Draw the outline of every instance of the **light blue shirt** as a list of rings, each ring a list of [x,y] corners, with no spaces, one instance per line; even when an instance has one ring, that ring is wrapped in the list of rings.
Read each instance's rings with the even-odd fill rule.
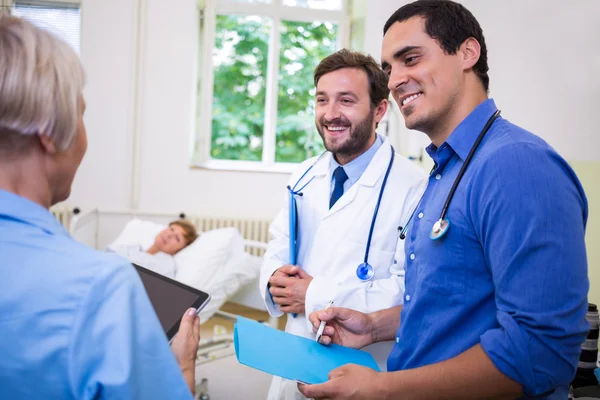
[[[344,171],[349,178],[344,183],[344,193],[348,191],[349,188],[358,181],[370,163],[377,151],[383,143],[383,138],[378,134],[376,134],[376,139],[369,149],[360,155],[360,156],[343,166]],[[331,157],[330,168],[331,175],[330,196],[334,188],[334,181],[333,172],[340,164],[336,161],[334,157]]]
[[[589,327],[586,322],[588,282],[584,236],[588,210],[585,194],[573,170],[545,141],[500,117],[494,122],[482,141],[457,189],[448,209],[449,229],[444,237],[434,241],[429,236],[455,179],[478,135],[497,108],[491,99],[481,104],[460,124],[440,147],[430,146],[428,152],[435,162],[426,190],[409,229],[405,246],[406,259],[405,298],[395,346],[388,360],[388,371],[411,369],[450,359],[479,344],[494,364],[502,373],[521,384],[525,393],[547,399],[566,399],[569,385],[575,374],[582,343]]]
[[[0,190],[0,339],[0,399],[193,399],[138,275],[131,264],[117,255],[98,252],[74,241],[48,210],[20,196]]]

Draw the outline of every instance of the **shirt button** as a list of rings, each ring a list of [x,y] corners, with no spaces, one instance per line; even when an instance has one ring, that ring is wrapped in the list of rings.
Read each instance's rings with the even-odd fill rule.
[[[418,214],[418,218],[421,219],[422,219],[424,215],[422,212]]]
[[[396,343],[399,343],[400,339],[401,338],[397,337],[395,339]]]
[[[437,174],[435,178],[437,179],[435,180],[440,180],[441,178],[441,174]]]
[[[406,295],[405,298],[405,299],[407,302],[410,301],[410,297],[411,299],[410,295]]]
[[[414,260],[415,258],[415,254],[411,254],[410,257],[411,260]]]

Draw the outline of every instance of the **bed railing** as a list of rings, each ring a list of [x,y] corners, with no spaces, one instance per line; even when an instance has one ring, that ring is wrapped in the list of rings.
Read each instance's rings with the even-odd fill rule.
[[[246,251],[253,255],[263,256],[269,237],[269,230],[270,220],[263,219],[204,216],[182,213],[162,213],[127,211],[114,211],[93,209],[89,210],[82,210],[64,205],[52,207],[51,211],[72,235],[78,239],[85,238],[84,242],[95,248],[102,248],[105,244],[101,238],[110,234],[100,231],[101,229],[108,230],[109,222],[100,221],[101,217],[115,225],[123,225],[132,218],[146,219],[166,224],[170,221],[180,218],[186,218],[196,225],[199,232],[204,232],[219,228],[232,227],[237,228],[247,243],[254,243],[247,246]]]

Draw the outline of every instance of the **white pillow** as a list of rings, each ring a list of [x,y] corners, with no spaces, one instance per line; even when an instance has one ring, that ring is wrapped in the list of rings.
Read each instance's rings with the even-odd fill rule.
[[[161,224],[149,221],[144,221],[137,219],[133,219],[127,223],[124,229],[114,242],[109,245],[108,247],[139,245],[145,250],[149,248],[154,242],[156,236],[161,231],[166,228],[166,225]]]
[[[229,259],[236,255],[244,252],[244,246],[243,239],[236,228],[222,228],[202,233],[194,242],[179,252],[175,256],[175,260],[177,267],[175,278],[181,282],[191,286],[210,293],[211,289],[215,290],[219,289],[214,285],[219,283],[228,273],[229,268],[227,265]]]
[[[257,279],[262,262],[262,258],[253,256],[245,252],[236,243],[233,254],[231,254],[223,268],[215,275],[206,289],[211,295],[211,302],[199,313],[201,323],[205,322],[212,317],[214,313],[222,307],[225,302],[230,299],[239,291],[241,287]],[[252,287],[258,294],[258,282],[256,281]],[[258,296],[262,302],[259,294]]]
[[[240,287],[252,280],[258,275],[260,263],[257,264],[258,268],[253,267],[252,256],[244,252],[244,241],[237,228],[221,228],[202,233],[193,243],[175,254],[174,258],[176,266],[175,279],[183,283],[209,293],[212,300],[200,314],[202,323],[209,319]],[[109,247],[138,245],[145,249],[149,248],[153,243],[156,235],[167,226],[152,222],[136,219],[129,221],[119,236]]]

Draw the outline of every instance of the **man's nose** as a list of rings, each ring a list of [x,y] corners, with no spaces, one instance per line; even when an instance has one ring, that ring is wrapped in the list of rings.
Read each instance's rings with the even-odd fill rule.
[[[324,116],[327,121],[331,121],[340,118],[341,116],[340,108],[338,103],[336,102],[330,102],[332,103],[328,104]]]
[[[396,92],[401,91],[406,84],[409,80],[408,75],[406,72],[406,69],[396,67],[391,70],[389,79],[388,83],[388,87],[392,92]]]

